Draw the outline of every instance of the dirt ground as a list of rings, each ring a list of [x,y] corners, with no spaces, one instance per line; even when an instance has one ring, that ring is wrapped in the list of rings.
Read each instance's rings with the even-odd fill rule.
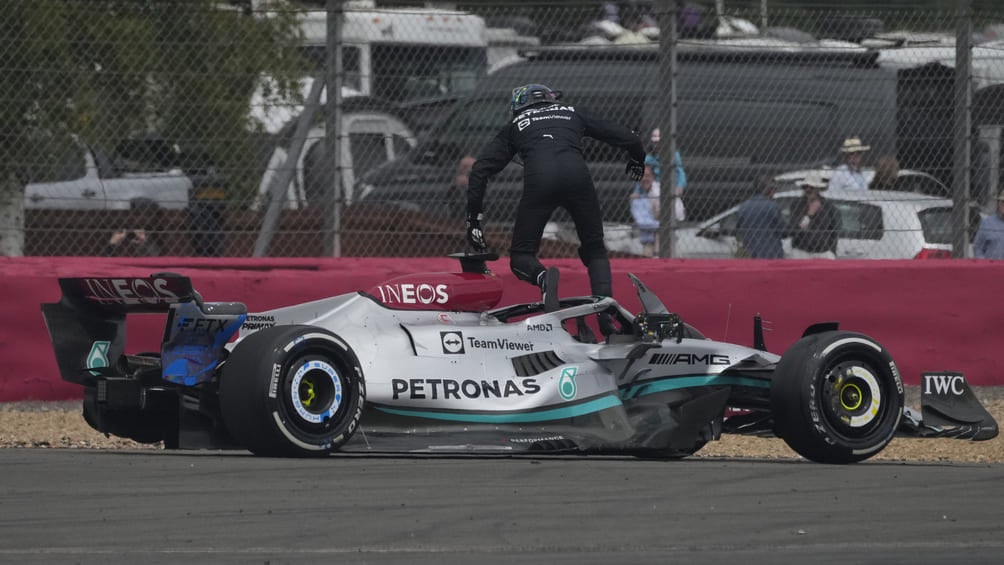
[[[145,445],[114,437],[106,437],[90,428],[82,418],[79,401],[66,402],[34,402],[0,403],[0,448],[139,449],[163,449],[161,444]],[[991,440],[981,442],[947,439],[926,439],[896,438],[874,460],[1004,463],[1004,437],[999,436]],[[699,457],[741,457],[794,459],[798,456],[780,439],[725,435],[721,441],[711,442],[696,455]],[[976,394],[998,423],[1004,422],[1004,387],[975,387]],[[915,387],[907,387],[907,405],[919,410],[918,392]]]

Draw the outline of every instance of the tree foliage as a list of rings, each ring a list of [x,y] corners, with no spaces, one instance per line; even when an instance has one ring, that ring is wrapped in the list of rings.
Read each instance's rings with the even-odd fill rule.
[[[249,133],[249,104],[254,87],[262,75],[269,75],[285,94],[297,95],[296,80],[308,68],[297,50],[300,38],[294,12],[278,10],[253,14],[213,0],[8,0],[0,19],[0,172],[5,178],[12,172],[24,182],[34,169],[54,165],[62,148],[75,136],[94,146],[108,148],[125,137],[153,133],[206,152],[219,168],[235,173],[250,170],[249,164],[257,159]]]

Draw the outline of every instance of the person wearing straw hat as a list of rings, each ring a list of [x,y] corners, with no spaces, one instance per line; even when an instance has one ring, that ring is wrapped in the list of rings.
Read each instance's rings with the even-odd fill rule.
[[[793,204],[791,210],[791,232],[792,236],[790,257],[796,259],[836,259],[838,233],[841,225],[839,212],[831,202],[822,197],[821,193],[827,188],[827,181],[818,172],[812,172],[796,183],[804,190],[804,196]]]
[[[862,171],[862,162],[864,153],[870,150],[870,146],[864,145],[860,138],[852,137],[844,140],[840,149],[844,162],[834,170],[829,182],[829,188],[833,189],[856,190],[868,190],[868,182]]]

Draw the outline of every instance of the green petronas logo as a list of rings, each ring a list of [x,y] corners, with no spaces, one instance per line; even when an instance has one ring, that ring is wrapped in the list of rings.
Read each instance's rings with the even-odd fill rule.
[[[567,401],[574,399],[577,393],[577,384],[574,380],[577,374],[577,367],[569,367],[562,370],[558,383],[559,394],[561,398]]]
[[[103,368],[109,366],[108,354],[110,347],[110,341],[95,341],[92,346],[86,360],[86,368],[90,369],[95,368]],[[90,371],[94,375],[99,375],[98,371]]]

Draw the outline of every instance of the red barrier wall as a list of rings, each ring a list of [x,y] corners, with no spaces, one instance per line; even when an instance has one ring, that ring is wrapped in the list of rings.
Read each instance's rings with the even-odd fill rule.
[[[975,385],[1004,385],[995,354],[1004,332],[1004,306],[995,291],[1004,279],[1004,262],[966,260],[938,261],[707,261],[623,259],[613,261],[615,295],[630,311],[640,308],[626,273],[633,272],[662,298],[666,305],[711,338],[752,345],[752,317],[759,312],[768,325],[767,347],[780,354],[813,322],[837,320],[842,328],[867,333],[887,346],[898,363],[907,384],[918,384],[921,371],[960,370]],[[60,381],[39,304],[59,300],[58,276],[144,276],[160,270],[187,274],[208,301],[244,301],[252,312],[359,290],[403,274],[459,270],[455,260],[444,258],[406,259],[373,258],[310,259],[192,258],[0,258],[0,294],[3,298],[5,323],[0,328],[0,356],[5,370],[0,375],[0,401],[73,399],[81,396],[80,388]],[[158,349],[163,329],[163,316],[141,315],[129,317],[128,351]],[[531,285],[515,280],[505,259],[491,266],[503,280],[504,292],[501,304],[539,300],[539,293]],[[586,295],[589,289],[586,271],[575,259],[545,261],[560,267],[562,296]]]

